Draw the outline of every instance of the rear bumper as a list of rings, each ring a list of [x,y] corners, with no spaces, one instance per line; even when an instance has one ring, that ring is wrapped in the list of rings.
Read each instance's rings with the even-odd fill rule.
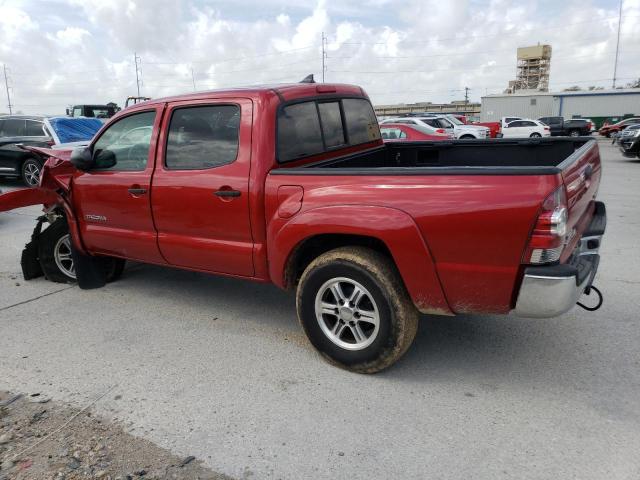
[[[515,309],[513,313],[521,317],[548,318],[558,316],[570,310],[576,303],[584,292],[592,285],[600,260],[599,250],[606,225],[606,211],[604,203],[596,202],[595,214],[589,227],[582,237],[570,260],[565,264],[530,267],[526,268],[518,296]]]

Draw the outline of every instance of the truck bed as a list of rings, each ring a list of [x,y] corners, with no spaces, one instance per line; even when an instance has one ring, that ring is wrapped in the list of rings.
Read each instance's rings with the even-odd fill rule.
[[[273,170],[271,174],[290,174],[351,175],[357,174],[378,175],[480,174],[498,175],[557,174],[589,148],[588,143],[594,141],[587,138],[551,138],[530,140],[499,139],[485,140],[466,140],[439,142],[392,142],[365,152],[291,168],[286,167]]]

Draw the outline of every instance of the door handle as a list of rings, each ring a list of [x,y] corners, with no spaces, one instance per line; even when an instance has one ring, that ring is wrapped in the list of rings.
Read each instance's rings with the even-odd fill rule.
[[[128,192],[133,195],[140,195],[148,193],[146,188],[135,188],[133,187],[128,189]]]
[[[241,196],[241,192],[236,190],[218,190],[213,193],[217,196],[224,198],[232,198],[239,197]]]

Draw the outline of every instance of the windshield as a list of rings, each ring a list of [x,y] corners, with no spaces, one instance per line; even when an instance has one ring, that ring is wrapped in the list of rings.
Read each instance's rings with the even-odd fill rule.
[[[464,125],[464,123],[462,122],[454,116],[449,116],[449,115],[445,118],[456,125]]]

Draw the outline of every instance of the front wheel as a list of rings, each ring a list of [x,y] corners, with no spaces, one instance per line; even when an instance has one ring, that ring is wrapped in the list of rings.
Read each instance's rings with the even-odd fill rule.
[[[536,132],[535,132],[530,135],[530,138],[541,138],[541,134],[540,134]]]
[[[460,139],[476,139],[476,137],[472,135],[468,134],[467,134],[460,136]]]
[[[64,218],[59,218],[54,222],[38,236],[38,257],[42,271],[48,280],[59,283],[76,283],[76,274],[72,251],[72,242],[67,223]],[[117,258],[108,257],[108,262],[105,263],[107,282],[115,281],[122,275],[125,265],[125,261]]]
[[[42,164],[35,158],[29,157],[22,162],[21,173],[21,177],[24,184],[29,187],[37,187],[39,184],[40,176],[42,168]]]
[[[392,365],[407,351],[416,334],[419,316],[393,263],[386,257],[375,251],[360,247],[343,247],[328,252],[315,259],[304,271],[297,289],[297,307],[298,317],[311,343],[330,363],[345,369],[360,373],[375,373]]]

